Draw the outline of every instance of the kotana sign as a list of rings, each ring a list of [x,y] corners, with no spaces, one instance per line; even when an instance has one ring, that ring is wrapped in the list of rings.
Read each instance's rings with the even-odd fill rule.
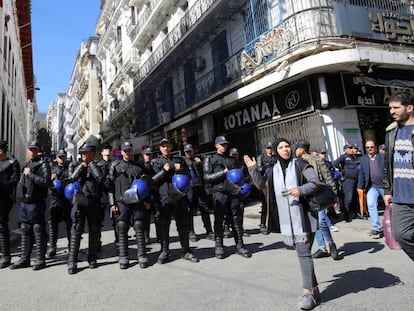
[[[233,129],[243,127],[262,122],[287,116],[312,109],[312,103],[309,85],[307,80],[303,80],[292,85],[261,98],[261,99],[245,105],[241,108],[218,118],[219,122],[218,126],[220,130],[226,132]]]

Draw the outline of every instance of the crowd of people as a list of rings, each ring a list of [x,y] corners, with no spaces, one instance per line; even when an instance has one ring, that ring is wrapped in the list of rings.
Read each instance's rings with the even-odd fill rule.
[[[331,257],[335,260],[341,259],[331,233],[336,230],[329,216],[338,218],[340,214],[347,223],[357,217],[370,219],[372,229],[369,234],[376,239],[384,236],[378,213],[378,203],[382,198],[388,208],[392,201],[393,234],[409,257],[414,260],[414,200],[411,192],[414,187],[414,98],[404,93],[397,93],[389,98],[390,113],[395,122],[388,127],[384,145],[378,147],[372,138],[365,141],[366,154],[362,155],[356,144],[346,144],[342,155],[332,162],[326,159],[326,150],[313,150],[306,139],[293,143],[281,137],[265,145],[263,153],[254,158],[246,155],[241,160],[238,148],[229,149],[230,142],[221,134],[214,141],[215,153],[202,159],[190,143],[183,147],[184,155],[172,155],[172,143],[165,137],[159,143],[159,156],[155,157],[152,148],[145,148],[138,160],[134,154],[132,145],[128,140],[121,143],[121,158],[111,159],[111,146],[104,146],[97,161],[97,145],[87,142],[79,149],[80,157],[77,161],[68,161],[65,150],[59,150],[51,163],[39,156],[40,145],[35,141],[28,142],[28,162],[22,166],[8,152],[8,142],[0,139],[0,268],[18,269],[32,267],[34,271],[46,268],[46,259],[56,257],[59,222],[65,222],[69,252],[67,264],[69,274],[76,274],[80,244],[86,221],[88,225],[88,262],[91,269],[98,268],[97,258],[101,247],[101,229],[107,209],[111,212],[120,270],[130,267],[128,248],[128,232],[131,227],[135,230],[137,249],[137,261],[141,269],[148,266],[146,246],[149,242],[150,222],[154,222],[160,249],[157,262],[164,265],[170,258],[170,220],[175,219],[183,259],[195,263],[199,262],[197,255],[191,250],[189,242],[196,240],[193,216],[199,211],[205,230],[205,238],[214,242],[214,254],[217,259],[225,258],[223,240],[227,226],[231,228],[237,255],[250,259],[251,253],[244,243],[243,213],[245,201],[253,186],[259,190],[261,203],[260,233],[279,232],[287,246],[294,247],[298,257],[304,291],[298,302],[301,309],[310,310],[321,302],[313,259]],[[10,249],[9,213],[15,201],[19,209],[20,258],[13,264]],[[332,205],[316,212],[310,209],[309,198],[317,193],[324,184],[332,188],[335,195]],[[312,255],[312,247],[315,237],[319,249]],[[358,193],[367,206],[366,210],[359,204]],[[35,243],[35,261],[31,264],[31,252]]]

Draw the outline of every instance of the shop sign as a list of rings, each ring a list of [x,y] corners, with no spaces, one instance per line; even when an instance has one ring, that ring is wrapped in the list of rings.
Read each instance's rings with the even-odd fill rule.
[[[302,80],[287,87],[267,95],[259,99],[247,104],[244,104],[241,108],[234,110],[219,118],[219,123],[218,125],[222,131],[227,131],[246,126],[284,117],[304,111],[312,109],[312,104],[310,88],[307,80]]]
[[[337,23],[339,35],[344,36],[351,36],[391,42],[396,42],[410,44],[414,44],[414,16],[408,13],[386,12],[378,8],[364,7],[355,5],[351,5],[335,2],[334,7]]]

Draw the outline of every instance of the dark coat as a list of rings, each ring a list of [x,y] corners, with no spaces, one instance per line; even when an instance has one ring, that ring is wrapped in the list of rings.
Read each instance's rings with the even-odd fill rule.
[[[370,188],[372,183],[370,177],[370,160],[371,162],[369,155],[365,155],[360,158],[360,168],[358,178],[358,182],[357,189],[365,189],[367,192],[369,188]],[[377,153],[376,156],[378,160],[378,164],[381,174],[383,173],[384,157],[384,155],[380,153]]]

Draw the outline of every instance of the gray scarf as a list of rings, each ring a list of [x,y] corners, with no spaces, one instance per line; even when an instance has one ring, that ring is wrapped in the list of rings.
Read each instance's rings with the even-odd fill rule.
[[[282,196],[282,190],[287,189],[289,190],[298,187],[295,164],[296,159],[291,159],[285,172],[286,177],[283,176],[282,168],[278,162],[273,168],[274,191],[276,199],[279,217],[280,227],[284,243],[289,246],[293,246],[297,243],[304,243],[308,241],[309,237],[309,232],[304,232],[303,224],[303,220],[306,216],[303,208],[299,201],[299,198],[292,196]]]

